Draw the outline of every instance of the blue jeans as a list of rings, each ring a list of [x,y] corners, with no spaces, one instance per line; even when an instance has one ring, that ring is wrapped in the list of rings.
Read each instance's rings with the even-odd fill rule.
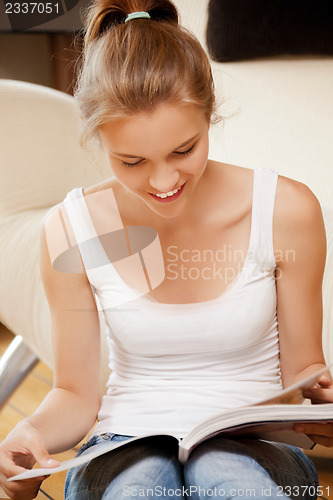
[[[284,499],[289,498],[304,500],[317,498],[318,476],[312,463],[300,449],[289,445],[251,439],[236,440],[220,437],[214,437],[196,447],[183,467],[179,462],[175,445],[154,437],[105,454],[86,464],[70,470],[67,475],[65,487],[65,500],[119,500],[127,498],[172,499],[232,499],[257,498]],[[111,440],[115,442],[124,441],[130,437],[114,434],[105,434],[101,436],[95,436],[82,446],[78,454],[79,456],[92,446],[102,447]]]

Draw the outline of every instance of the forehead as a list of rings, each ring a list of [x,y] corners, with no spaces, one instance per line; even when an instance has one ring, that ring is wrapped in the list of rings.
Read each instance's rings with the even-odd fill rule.
[[[127,118],[108,122],[103,125],[99,128],[99,132],[103,146],[111,151],[126,152],[134,148],[133,152],[138,154],[149,146],[153,150],[155,145],[160,149],[172,150],[209,127],[208,121],[203,111],[196,106],[191,104],[181,105],[162,104],[151,112],[142,112],[134,114]]]

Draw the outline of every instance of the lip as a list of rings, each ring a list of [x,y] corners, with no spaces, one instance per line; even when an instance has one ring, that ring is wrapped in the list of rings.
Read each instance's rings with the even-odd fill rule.
[[[171,196],[165,197],[167,198],[162,198],[158,197],[154,194],[153,193],[149,193],[155,200],[161,203],[169,203],[174,201],[178,199],[181,195],[185,186],[186,182],[181,186],[181,187],[177,193]]]

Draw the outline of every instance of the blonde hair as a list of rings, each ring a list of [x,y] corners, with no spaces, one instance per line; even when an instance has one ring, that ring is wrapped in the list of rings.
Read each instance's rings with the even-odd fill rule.
[[[205,114],[209,120],[214,112],[214,87],[210,65],[207,55],[194,35],[179,25],[177,9],[170,0],[95,0],[86,12],[86,28],[82,64],[75,95],[83,121],[81,140],[83,144],[96,135],[99,127],[109,121],[128,117],[134,113],[153,110],[160,103],[182,104],[189,103],[197,105]],[[150,19],[135,19],[125,23],[127,15],[137,11],[149,12]]]

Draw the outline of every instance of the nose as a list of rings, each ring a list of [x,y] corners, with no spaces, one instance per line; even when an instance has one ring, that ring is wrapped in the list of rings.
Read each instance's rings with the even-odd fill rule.
[[[179,175],[178,171],[166,163],[162,164],[159,164],[154,167],[150,174],[149,179],[150,185],[157,191],[163,193],[169,192],[175,188],[179,180]]]

